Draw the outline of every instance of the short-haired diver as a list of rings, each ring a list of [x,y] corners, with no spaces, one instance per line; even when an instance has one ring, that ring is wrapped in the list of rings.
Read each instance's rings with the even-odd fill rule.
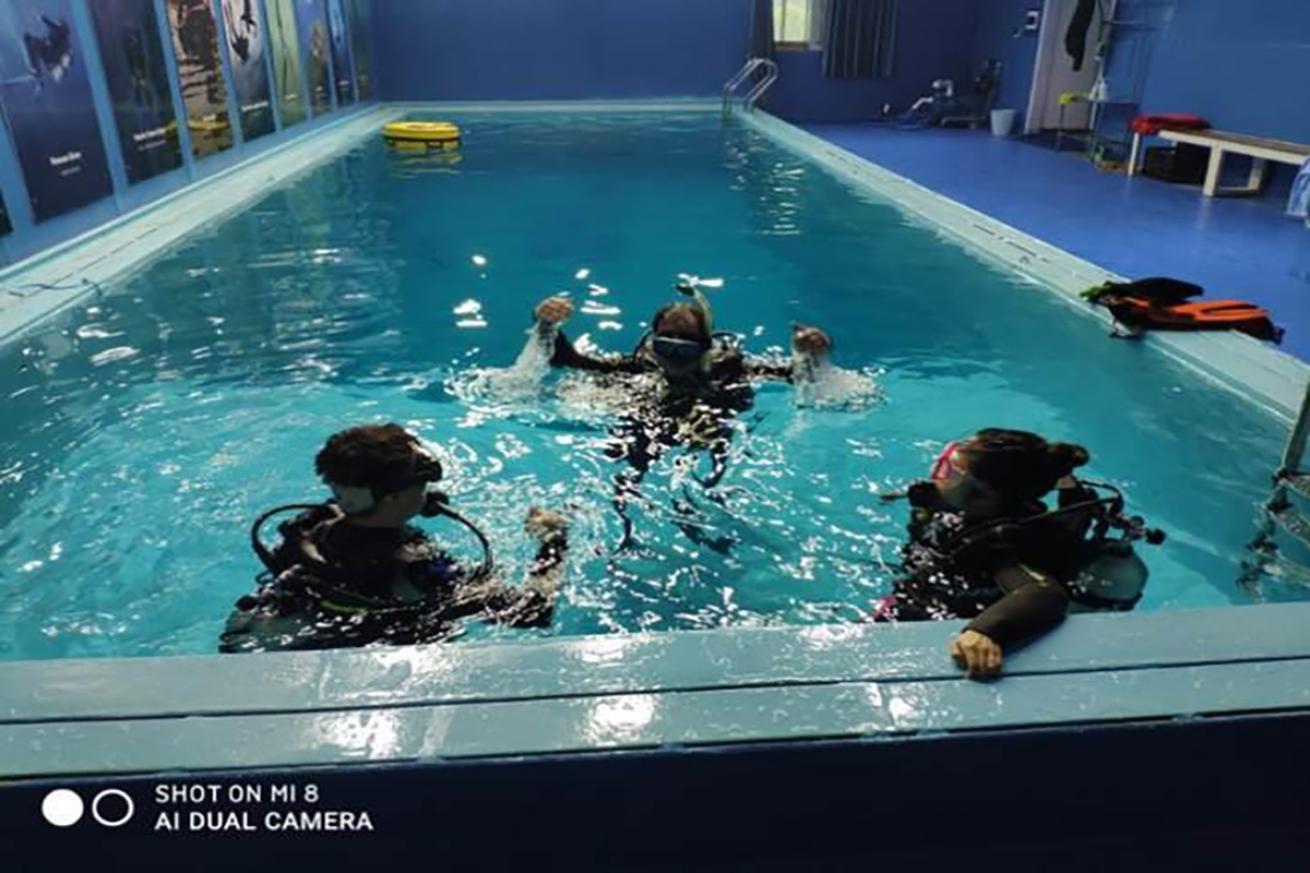
[[[516,627],[548,627],[567,552],[567,524],[560,514],[534,507],[528,514],[524,529],[539,545],[523,586],[510,586],[498,579],[486,538],[476,526],[450,507],[446,496],[430,487],[442,479],[442,465],[415,436],[396,424],[353,427],[332,436],[315,458],[316,469],[334,495],[323,504],[295,504],[278,507],[261,515],[251,530],[252,545],[266,569],[255,592],[240,599],[228,620],[218,648],[224,652],[307,649],[382,644],[409,644],[444,640],[458,632],[462,620],[479,619]],[[411,522],[418,517],[448,517],[469,528],[483,545],[482,563],[469,566],[457,560]],[[273,515],[294,510],[299,514],[278,526],[282,541],[271,550],[261,541],[261,528]]]

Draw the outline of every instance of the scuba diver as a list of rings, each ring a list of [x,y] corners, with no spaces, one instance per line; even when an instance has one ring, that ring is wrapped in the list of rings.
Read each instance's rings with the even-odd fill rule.
[[[29,71],[36,80],[38,85],[42,85],[46,72],[54,82],[59,82],[72,61],[71,28],[66,22],[52,20],[42,14],[41,19],[46,28],[46,36],[38,37],[24,32],[23,38],[27,56]]]
[[[620,549],[631,543],[632,525],[624,509],[651,466],[667,448],[680,445],[708,449],[712,460],[711,473],[700,482],[709,489],[725,474],[732,418],[750,409],[755,398],[751,380],[770,379],[798,382],[811,377],[816,366],[827,360],[833,341],[820,329],[794,324],[792,335],[793,354],[791,362],[773,362],[744,355],[734,335],[714,331],[712,309],[695,278],[683,276],[675,288],[691,300],[673,303],[658,310],[631,355],[591,356],[578,351],[559,327],[573,314],[573,304],[565,297],[550,297],[538,304],[534,311],[538,335],[551,345],[550,366],[586,371],[624,380],[633,388],[633,405],[612,430],[607,457],[628,462],[629,469],[617,477],[615,505],[623,519],[624,533]],[[703,542],[699,527],[678,524],[694,541]],[[730,548],[730,540],[715,540],[702,543],[722,552]],[[680,515],[690,514],[687,504],[678,506]]]
[[[239,599],[220,638],[220,652],[315,649],[373,644],[410,644],[446,640],[457,633],[462,619],[475,618],[516,627],[548,627],[567,549],[567,523],[560,514],[533,507],[524,528],[540,545],[523,586],[509,586],[495,578],[488,541],[476,526],[448,506],[447,496],[428,487],[442,478],[442,466],[417,438],[396,424],[356,426],[332,436],[315,458],[316,470],[334,494],[328,503],[283,505],[261,515],[251,530],[252,545],[266,568],[255,593]],[[475,568],[459,563],[410,522],[418,516],[448,516],[469,528],[482,544],[485,559]],[[261,527],[272,515],[294,510],[301,513],[280,525],[281,542],[271,550],[260,539]]]
[[[932,467],[930,481],[914,483],[905,493],[884,496],[883,500],[910,499],[909,542],[902,548],[903,572],[894,584],[894,592],[875,606],[874,621],[904,621],[964,618],[972,620],[951,645],[952,658],[973,677],[992,675],[1000,671],[1004,649],[1051,630],[1071,611],[1131,610],[1141,598],[1149,573],[1130,545],[1138,539],[1155,545],[1164,541],[1164,533],[1145,527],[1142,518],[1123,516],[1123,495],[1112,486],[1078,480],[1072,473],[1091,459],[1084,447],[1050,442],[1031,432],[990,428],[947,446]],[[1058,491],[1058,509],[1049,509],[1041,499],[1053,489]]]

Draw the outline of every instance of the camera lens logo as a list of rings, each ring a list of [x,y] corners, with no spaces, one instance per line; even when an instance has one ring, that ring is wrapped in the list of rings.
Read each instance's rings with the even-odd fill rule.
[[[91,816],[99,824],[105,827],[114,828],[124,825],[134,816],[135,808],[132,798],[125,791],[110,788],[100,791],[93,798],[90,806]],[[86,808],[82,797],[76,792],[69,789],[56,789],[49,792],[42,801],[41,810],[43,816],[49,824],[58,827],[68,827],[76,824],[82,819]]]

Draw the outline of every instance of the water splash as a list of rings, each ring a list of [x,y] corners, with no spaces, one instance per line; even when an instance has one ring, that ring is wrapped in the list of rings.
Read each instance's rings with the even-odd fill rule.
[[[871,369],[859,371],[842,368],[825,359],[808,359],[802,358],[797,361],[798,375],[795,397],[797,407],[854,411],[867,409],[881,401],[883,392],[876,379],[878,371]]]
[[[514,404],[537,399],[541,396],[546,377],[550,371],[550,360],[554,350],[555,331],[541,331],[535,325],[527,331],[525,344],[513,364],[506,368],[479,368],[452,378],[446,387],[458,398],[468,403]]]

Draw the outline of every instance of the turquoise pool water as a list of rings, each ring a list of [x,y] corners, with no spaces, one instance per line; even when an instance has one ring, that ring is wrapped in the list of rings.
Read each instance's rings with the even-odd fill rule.
[[[1044,290],[981,261],[883,201],[854,190],[754,132],[701,113],[585,115],[467,114],[465,148],[458,158],[394,153],[373,139],[153,259],[136,274],[0,352],[5,415],[0,423],[0,657],[12,659],[210,652],[232,602],[251,588],[258,565],[246,542],[250,519],[273,504],[323,496],[311,459],[326,435],[352,422],[396,420],[415,428],[447,454],[448,485],[462,509],[483,522],[510,577],[517,580],[532,553],[518,526],[531,503],[562,507],[575,521],[572,564],[552,634],[859,620],[887,585],[904,526],[904,504],[882,505],[875,496],[923,474],[943,442],[985,425],[1024,427],[1091,448],[1090,475],[1120,483],[1135,510],[1171,535],[1165,547],[1144,550],[1153,575],[1142,609],[1243,602],[1234,580],[1285,426],[1142,345],[1118,342]],[[607,413],[570,390],[547,384],[539,402],[498,402],[468,390],[474,369],[512,364],[536,300],[566,290],[583,307],[568,329],[610,349],[630,349],[681,271],[725,280],[713,294],[719,326],[741,332],[754,351],[783,346],[793,319],[829,328],[841,366],[878,374],[883,400],[854,410],[798,408],[789,387],[764,386],[734,443],[727,476],[710,496],[693,481],[704,460],[675,451],[644,482],[634,551],[616,554],[620,523],[610,503],[615,465],[604,457]],[[734,541],[727,554],[706,548],[671,523],[688,500],[704,538]],[[538,635],[477,625],[468,637]],[[460,550],[475,552],[459,529],[437,527]]]

